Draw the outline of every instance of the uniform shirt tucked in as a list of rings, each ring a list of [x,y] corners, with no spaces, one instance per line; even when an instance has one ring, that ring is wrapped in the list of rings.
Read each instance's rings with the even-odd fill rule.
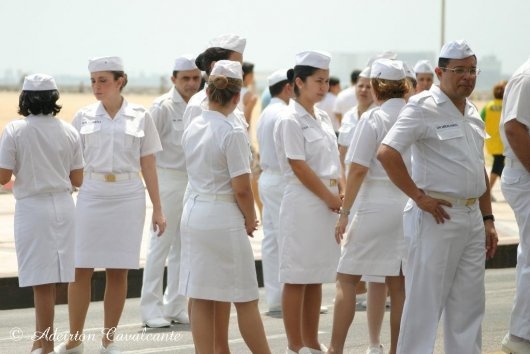
[[[494,99],[486,104],[481,112],[481,117],[485,123],[485,130],[489,137],[485,142],[487,151],[492,155],[502,155],[504,149],[502,141],[500,135],[499,127],[502,108],[502,99]]]
[[[231,179],[243,174],[250,173],[250,163],[251,157],[250,146],[246,130],[242,128],[232,114],[227,117],[218,112],[212,111],[205,111],[200,115],[194,118],[184,132],[182,141],[188,173],[190,187],[193,192],[207,194],[234,194],[231,185]]]
[[[381,164],[376,157],[376,152],[384,138],[390,129],[396,122],[399,112],[405,105],[405,99],[394,98],[386,101],[381,106],[368,111],[363,115],[356,128],[344,162],[349,164],[356,163],[369,168],[368,172],[366,176],[366,180],[385,180],[389,181],[389,178]],[[403,159],[410,172],[410,148],[403,153]]]
[[[397,121],[386,136],[382,143],[391,147],[403,154],[412,145],[412,177],[418,187],[426,191],[432,191],[446,194],[456,198],[465,198],[480,197],[486,190],[484,174],[484,124],[475,106],[468,100],[463,115],[446,95],[438,87],[433,85],[429,91],[424,91],[410,98],[409,102],[402,110]]]
[[[152,117],[160,138],[163,150],[156,153],[156,162],[158,167],[166,168],[186,172],[185,160],[181,142],[184,125],[183,116],[187,104],[176,89],[172,87],[169,92],[156,99],[149,111]]]
[[[260,164],[262,169],[271,171],[280,172],[280,167],[276,153],[274,140],[273,136],[275,123],[279,118],[280,112],[286,108],[287,104],[282,100],[276,97],[271,99],[269,104],[262,113],[258,121],[257,130],[257,139],[260,151]]]
[[[297,160],[304,160],[309,166],[320,178],[327,179],[337,179],[340,175],[340,163],[336,137],[330,120],[326,113],[316,108],[314,110],[316,117],[311,116],[297,101],[291,100],[287,108],[281,112],[281,116],[275,125],[274,136],[276,150],[282,174],[286,177],[295,177],[294,173],[288,163],[288,159]]]
[[[506,86],[503,101],[503,109],[501,123],[503,125],[513,119],[514,119],[528,127],[530,127],[530,82],[530,59],[516,70]],[[507,140],[504,129],[501,129],[501,138],[504,144],[504,155],[513,160],[517,160],[516,156]]]
[[[162,149],[159,137],[153,121],[150,115],[142,106],[131,104],[124,100],[122,106],[113,120],[107,113],[101,103],[97,102],[78,111],[74,117],[73,124],[80,133],[84,151],[83,155],[85,159],[85,172],[108,173],[116,173],[137,172],[141,171],[140,157],[156,153]]]
[[[24,119],[13,121],[6,126],[0,140],[0,167],[11,170],[16,178],[14,184],[14,198],[19,199],[39,194],[71,191],[70,171],[83,168],[83,162],[82,151],[79,134],[72,126],[50,115],[30,115]]]

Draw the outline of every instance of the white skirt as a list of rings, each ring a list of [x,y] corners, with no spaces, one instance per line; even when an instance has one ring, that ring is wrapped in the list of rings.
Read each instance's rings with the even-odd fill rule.
[[[227,302],[246,302],[259,299],[258,285],[252,248],[244,227],[244,218],[237,204],[233,202],[204,200],[189,193],[184,206],[181,223],[181,262],[179,288],[179,294],[187,297]]]
[[[307,284],[330,283],[335,281],[338,261],[340,254],[340,245],[336,243],[334,235],[335,226],[338,218],[337,214],[332,212],[323,201],[301,184],[291,181],[286,185],[280,209],[279,231],[280,239],[280,282],[292,284]],[[338,193],[337,187],[330,187],[333,193]]]
[[[28,197],[16,201],[14,220],[14,226],[15,244],[17,256],[19,277],[19,286],[22,287],[61,282],[66,283],[74,280],[74,248],[75,232],[74,228],[75,204],[69,192],[52,193]]]
[[[146,211],[145,190],[141,179],[113,182],[108,182],[85,179],[77,199],[76,216],[76,237],[75,264],[76,268],[101,268],[124,269],[139,269],[140,249]]]
[[[353,218],[342,253],[337,271],[340,273],[356,275],[392,276],[399,275],[405,256],[405,243],[403,233],[403,211],[408,197],[390,181],[366,181],[362,186],[358,195],[358,208]]]

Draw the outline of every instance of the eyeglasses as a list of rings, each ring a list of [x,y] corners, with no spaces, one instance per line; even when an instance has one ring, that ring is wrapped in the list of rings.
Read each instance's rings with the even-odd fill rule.
[[[440,69],[445,70],[451,71],[457,75],[463,75],[467,73],[468,73],[472,76],[478,76],[480,73],[480,69],[476,68],[464,68],[460,67],[454,68],[440,67]]]

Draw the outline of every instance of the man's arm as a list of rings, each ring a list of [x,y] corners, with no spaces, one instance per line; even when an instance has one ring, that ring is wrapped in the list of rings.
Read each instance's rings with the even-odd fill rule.
[[[498,238],[494,224],[494,220],[487,218],[489,219],[484,220],[486,243],[486,259],[492,258],[495,254],[497,248]],[[485,192],[479,199],[479,205],[481,212],[482,216],[488,215],[492,215],[492,211],[490,190],[489,179],[486,170],[484,171],[486,186],[487,187]]]
[[[530,137],[527,126],[520,122],[515,119],[512,119],[504,124],[505,133],[509,144],[518,159],[523,165],[528,172],[530,172]]]

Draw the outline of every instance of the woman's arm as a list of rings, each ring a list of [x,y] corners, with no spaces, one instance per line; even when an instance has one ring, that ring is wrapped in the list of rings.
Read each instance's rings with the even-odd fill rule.
[[[246,231],[249,236],[253,237],[253,233],[257,227],[257,223],[254,205],[254,200],[251,188],[250,179],[250,174],[246,173],[235,177],[231,179],[231,184],[237,204],[241,211],[244,217],[245,221],[245,225]]]
[[[83,181],[83,168],[79,169],[71,170],[69,176],[71,183],[74,187],[79,187],[82,185]]]
[[[0,168],[0,185],[4,185],[10,182],[13,172],[12,170],[3,168]]]
[[[156,169],[156,159],[154,153],[149,155],[143,156],[140,159],[141,169],[148,193],[153,206],[152,225],[154,231],[158,231],[158,236],[162,235],[166,227],[166,220],[163,214],[161,204],[159,193],[158,181]]]

